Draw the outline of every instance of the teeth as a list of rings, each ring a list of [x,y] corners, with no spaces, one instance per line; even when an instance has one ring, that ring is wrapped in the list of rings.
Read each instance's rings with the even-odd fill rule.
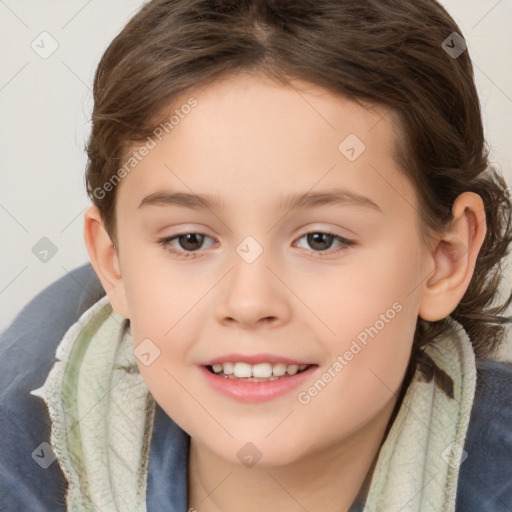
[[[231,363],[225,363],[221,365],[220,365],[223,372],[228,375],[231,374],[233,374],[234,370],[234,365]]]
[[[298,365],[288,365],[287,368],[287,373],[290,375],[295,375],[298,371]]]
[[[252,376],[255,377],[262,378],[266,378],[271,377],[273,373],[273,369],[271,364],[267,363],[263,363],[255,365],[252,368]]]
[[[234,373],[235,377],[239,378],[242,377],[252,377],[252,369],[250,364],[238,362],[234,364]]]
[[[274,380],[278,377],[282,377],[286,374],[292,376],[306,369],[309,365],[298,365],[294,364],[288,365],[281,363],[272,364],[270,363],[260,363],[255,365],[251,365],[247,363],[239,362],[234,363],[228,362],[223,364],[217,363],[211,366],[215,374],[224,374],[224,376],[232,375],[232,378],[248,378],[267,379]]]
[[[273,369],[272,371],[274,376],[278,377],[283,376],[286,372],[287,365],[283,363],[278,363],[274,365],[273,364]]]

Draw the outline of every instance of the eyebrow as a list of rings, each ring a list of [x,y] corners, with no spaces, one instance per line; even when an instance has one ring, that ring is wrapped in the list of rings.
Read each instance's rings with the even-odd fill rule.
[[[331,190],[289,195],[282,199],[279,205],[281,209],[305,209],[328,205],[349,205],[360,206],[371,209],[382,213],[381,208],[373,201],[369,198],[344,189],[329,189]],[[169,206],[179,206],[192,209],[207,209],[211,210],[223,208],[223,203],[219,196],[206,194],[195,194],[165,190],[151,193],[142,200],[138,207],[139,208],[150,205]]]

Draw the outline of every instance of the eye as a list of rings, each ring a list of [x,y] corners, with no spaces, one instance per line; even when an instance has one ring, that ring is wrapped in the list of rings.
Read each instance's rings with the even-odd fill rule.
[[[204,242],[205,238],[211,238],[206,235],[199,233],[183,233],[158,240],[158,243],[168,251],[181,257],[190,258],[196,257],[193,253],[200,249]],[[176,240],[185,251],[178,249],[171,243]]]
[[[328,252],[329,255],[335,254],[340,252],[355,244],[356,243],[352,241],[331,233],[317,231],[308,233],[299,238],[299,241],[305,238],[308,245],[313,248],[313,253],[326,252],[332,245],[336,241],[340,243],[340,247],[338,249]],[[320,254],[318,255],[322,257],[324,255]]]
[[[201,249],[206,238],[211,240],[211,238],[204,234],[191,232],[178,234],[171,237],[163,238],[157,241],[165,250],[180,257],[187,258],[194,258],[200,256],[193,254]],[[355,242],[331,233],[317,231],[307,233],[298,239],[299,241],[305,238],[307,242],[313,250],[309,252],[317,253],[322,258],[324,251],[329,255],[336,254],[355,244]],[[334,242],[338,242],[340,245],[338,249],[327,252]],[[175,240],[183,250],[176,247]]]

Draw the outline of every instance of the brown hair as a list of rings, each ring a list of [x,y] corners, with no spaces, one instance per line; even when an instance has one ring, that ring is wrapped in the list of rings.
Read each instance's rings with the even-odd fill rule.
[[[454,47],[453,31],[461,35],[460,29],[443,7],[433,0],[213,0],[153,0],[144,5],[107,48],[96,71],[91,135],[87,146],[88,160],[86,179],[89,196],[99,209],[112,242],[116,245],[115,210],[115,187],[102,188],[116,173],[130,145],[147,138],[161,122],[172,101],[200,85],[208,85],[233,73],[258,71],[285,85],[296,78],[318,85],[358,102],[386,107],[396,121],[397,135],[396,161],[417,188],[420,205],[419,217],[423,232],[440,232],[451,219],[453,202],[462,192],[471,191],[483,197],[488,230],[468,290],[451,316],[462,324],[472,341],[476,355],[480,358],[493,354],[505,337],[505,325],[512,318],[500,316],[512,301],[512,294],[500,304],[498,287],[502,279],[502,265],[512,239],[512,204],[504,180],[488,160],[489,151],[484,138],[480,107],[469,53],[450,55],[443,41]],[[429,323],[418,317],[413,354],[447,329],[446,319]]]

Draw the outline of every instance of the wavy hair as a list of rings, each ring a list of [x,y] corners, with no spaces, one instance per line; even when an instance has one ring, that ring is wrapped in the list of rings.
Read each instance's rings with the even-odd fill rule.
[[[176,99],[199,85],[207,85],[235,73],[259,71],[286,86],[295,78],[306,80],[357,102],[387,107],[396,124],[396,162],[415,186],[419,196],[422,233],[441,232],[451,219],[453,202],[462,192],[471,191],[481,196],[485,207],[487,233],[477,259],[470,285],[451,317],[461,323],[471,339],[477,359],[491,356],[503,342],[511,317],[502,316],[512,301],[512,293],[503,299],[499,292],[505,258],[512,240],[511,197],[501,173],[489,161],[489,149],[484,138],[480,104],[475,84],[472,63],[467,49],[457,56],[446,50],[461,44],[460,29],[445,9],[434,0],[196,0],[153,0],[146,3],[115,38],[102,56],[94,78],[92,128],[87,150],[86,186],[91,200],[98,207],[112,242],[116,247],[115,186],[101,197],[94,193],[116,173],[130,145],[145,139],[163,121],[163,114]],[[425,362],[423,347],[445,332],[448,327],[446,319],[430,323],[418,317],[411,360]]]

